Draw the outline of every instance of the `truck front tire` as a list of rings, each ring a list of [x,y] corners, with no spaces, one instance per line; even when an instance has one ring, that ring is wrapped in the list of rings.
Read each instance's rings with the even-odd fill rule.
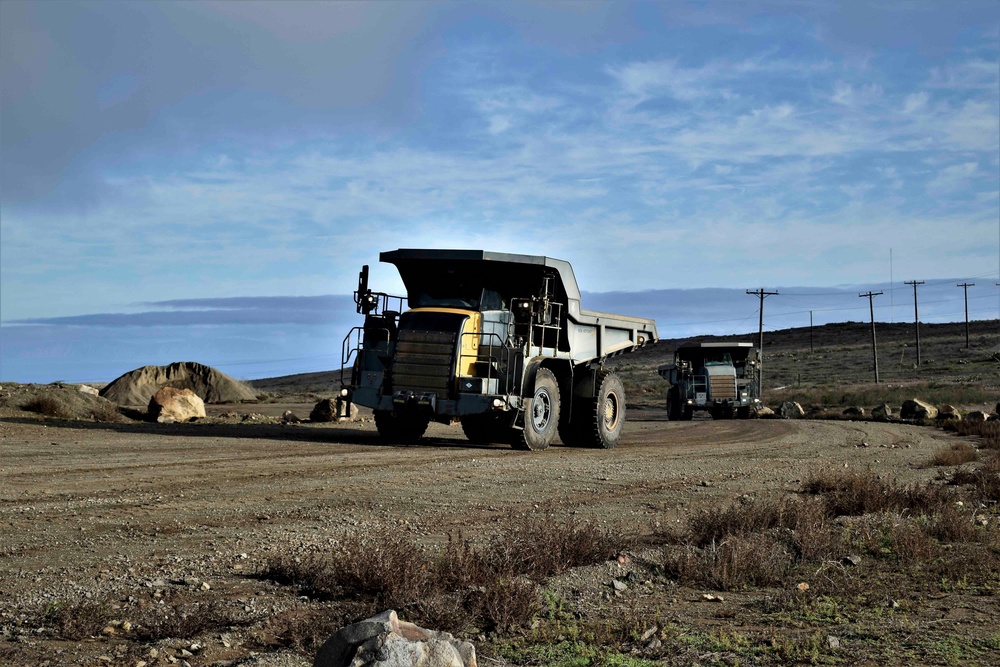
[[[375,410],[374,415],[375,424],[381,439],[390,444],[415,444],[423,435],[429,425],[429,418],[424,416],[410,414],[398,415],[390,411]]]
[[[535,451],[547,449],[556,436],[560,412],[560,397],[558,383],[554,374],[546,368],[539,368],[535,375],[534,392],[524,415],[524,427],[515,443],[515,448]]]

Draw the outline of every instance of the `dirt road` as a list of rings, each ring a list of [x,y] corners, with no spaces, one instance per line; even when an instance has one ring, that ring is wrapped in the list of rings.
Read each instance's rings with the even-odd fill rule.
[[[907,481],[933,478],[935,470],[919,467],[939,448],[955,440],[937,429],[890,423],[782,420],[665,422],[661,411],[632,411],[624,443],[612,451],[582,450],[555,446],[541,453],[469,446],[459,427],[431,426],[425,444],[417,447],[380,446],[371,423],[335,425],[94,423],[11,419],[0,422],[0,625],[9,644],[39,659],[59,649],[86,662],[88,646],[35,638],[17,619],[44,602],[105,593],[137,597],[168,583],[186,582],[195,592],[247,600],[247,606],[266,604],[270,589],[248,575],[274,555],[322,550],[347,530],[391,523],[420,541],[435,542],[459,528],[469,535],[506,515],[539,513],[556,517],[575,516],[637,532],[678,520],[705,503],[726,503],[745,494],[793,492],[812,469],[844,466],[866,468]]]

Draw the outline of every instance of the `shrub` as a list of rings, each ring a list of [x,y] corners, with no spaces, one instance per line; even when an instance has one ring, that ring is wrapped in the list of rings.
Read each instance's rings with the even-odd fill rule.
[[[624,542],[588,523],[565,522],[548,524],[537,520],[509,521],[501,531],[480,545],[462,539],[461,535],[451,535],[445,548],[436,554],[425,552],[405,538],[388,530],[365,535],[347,534],[330,554],[305,558],[279,557],[271,560],[259,576],[295,586],[308,595],[329,600],[341,600],[364,596],[372,602],[372,607],[408,609],[412,619],[460,632],[462,623],[472,622],[489,628],[525,624],[537,610],[538,583],[569,568],[605,560],[613,556]]]
[[[937,450],[929,461],[929,465],[934,466],[955,466],[975,461],[978,459],[978,452],[976,448],[967,442],[958,442],[949,446],[943,447]]]
[[[976,422],[961,420],[950,420],[943,423],[943,429],[963,436],[979,437],[979,449],[1000,450],[1000,421]]]
[[[50,626],[57,637],[75,641],[100,634],[102,630],[113,618],[112,603],[106,596],[92,599],[85,599],[73,602],[58,600],[50,602],[45,606],[41,613],[40,625]]]
[[[952,495],[947,488],[928,484],[907,486],[883,479],[871,472],[834,471],[813,471],[803,486],[804,493],[821,495],[829,516],[859,516],[871,513],[896,512],[906,511],[915,514],[930,514],[952,500]]]
[[[717,544],[713,543],[703,548],[690,545],[682,549],[668,548],[664,554],[664,569],[667,574],[682,581],[704,583],[720,590],[734,590],[752,585],[763,586],[779,585],[784,583],[793,565],[793,557],[781,543],[770,535],[752,534],[735,535]]]
[[[36,398],[26,403],[22,404],[21,408],[26,411],[33,412],[53,417],[67,419],[73,416],[72,411],[69,406],[54,396],[45,395]]]

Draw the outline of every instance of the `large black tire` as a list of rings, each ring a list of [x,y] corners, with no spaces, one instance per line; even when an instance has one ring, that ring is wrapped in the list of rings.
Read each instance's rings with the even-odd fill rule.
[[[594,399],[580,401],[580,412],[575,415],[579,431],[578,443],[588,447],[607,449],[614,448],[621,439],[624,429],[626,405],[624,389],[620,378],[615,374],[599,370],[596,379],[596,395]]]
[[[666,408],[667,406],[667,417],[669,421],[678,421],[682,419],[684,407],[680,399],[679,392],[676,387],[672,387],[668,390]]]
[[[385,442],[392,444],[414,444],[424,435],[429,423],[429,418],[418,415],[397,415],[390,411],[377,411],[373,415],[380,438]]]
[[[475,444],[505,443],[510,442],[511,436],[510,413],[489,413],[481,415],[471,415],[462,417],[461,424],[464,432],[469,441]]]
[[[750,406],[737,407],[736,414],[737,418],[742,420],[749,419],[751,415],[751,410]]]
[[[556,436],[560,417],[560,396],[558,383],[554,374],[546,368],[539,368],[535,374],[534,392],[524,413],[524,428],[514,442],[514,448],[534,451],[547,449]]]

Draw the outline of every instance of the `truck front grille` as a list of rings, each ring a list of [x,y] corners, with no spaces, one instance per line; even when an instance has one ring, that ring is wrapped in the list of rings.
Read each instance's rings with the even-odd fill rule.
[[[734,401],[736,397],[735,379],[731,376],[719,375],[709,377],[711,390],[711,396],[713,400],[727,400]]]
[[[393,369],[393,391],[433,392],[445,397],[451,388],[457,345],[457,334],[448,332],[409,330],[400,330],[396,347]]]

